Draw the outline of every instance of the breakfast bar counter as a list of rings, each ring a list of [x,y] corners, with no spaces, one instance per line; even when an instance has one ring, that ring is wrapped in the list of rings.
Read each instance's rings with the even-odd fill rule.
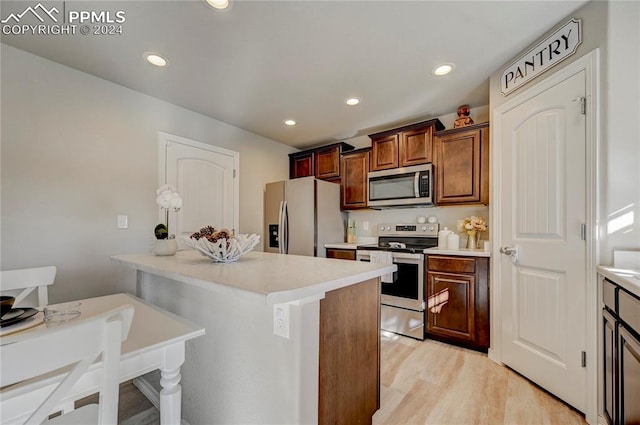
[[[117,255],[111,258],[137,269],[137,292],[140,297],[206,328],[206,334],[187,346],[187,360],[182,370],[183,398],[183,417],[189,424],[286,423],[306,424],[325,423],[371,423],[371,418],[379,406],[380,377],[379,330],[380,276],[396,270],[396,266],[249,251],[235,263],[215,263],[194,251],[180,251],[175,256],[161,257],[150,254]],[[149,376],[140,384],[152,393],[159,388],[156,376]]]
[[[195,251],[189,250],[179,252],[175,255],[166,257],[149,254],[115,255],[113,259],[130,265],[142,271],[200,287],[215,292],[229,293],[241,297],[253,298],[271,304],[300,300],[312,296],[317,296],[327,292],[380,276],[391,271],[390,267],[394,267],[361,262],[345,264],[337,263],[331,259],[292,255],[285,255],[253,251],[246,254],[234,263],[215,263]]]

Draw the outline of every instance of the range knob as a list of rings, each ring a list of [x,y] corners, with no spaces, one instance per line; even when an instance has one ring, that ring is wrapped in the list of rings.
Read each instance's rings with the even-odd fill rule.
[[[389,227],[388,225],[386,228],[387,231],[390,231],[391,229],[390,225]]]
[[[429,230],[430,232],[434,232],[435,230],[435,226],[429,226]]]
[[[426,226],[422,226],[422,230],[424,233],[427,229],[427,227]]]

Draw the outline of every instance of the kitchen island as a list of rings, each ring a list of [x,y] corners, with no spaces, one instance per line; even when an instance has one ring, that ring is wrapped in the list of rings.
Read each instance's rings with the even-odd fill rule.
[[[192,425],[207,424],[309,424],[322,423],[367,424],[379,406],[380,374],[379,305],[380,297],[379,284],[380,276],[396,270],[396,266],[259,252],[250,252],[233,264],[214,263],[194,251],[183,251],[174,256],[160,257],[151,254],[117,255],[112,258],[137,269],[137,296],[205,327],[207,334],[187,346],[187,361],[182,370],[183,402],[183,418]],[[158,387],[150,376],[150,387]]]

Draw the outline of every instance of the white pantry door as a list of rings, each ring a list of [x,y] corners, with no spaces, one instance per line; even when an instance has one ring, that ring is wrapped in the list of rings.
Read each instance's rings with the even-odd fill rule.
[[[501,143],[501,196],[500,248],[517,248],[517,258],[503,253],[500,257],[502,300],[502,362],[579,410],[585,411],[586,370],[581,361],[586,342],[586,243],[583,239],[583,225],[586,219],[586,118],[581,109],[581,99],[585,97],[586,88],[585,71],[582,70],[508,110],[502,116],[500,131]]]
[[[238,207],[239,203],[238,180],[239,153],[165,133],[159,133],[160,164],[161,170],[160,174],[161,184],[173,184],[183,199],[183,208],[177,213],[170,212],[169,223],[169,232],[177,235],[193,233],[208,224],[217,228],[226,227],[235,231],[238,227]]]

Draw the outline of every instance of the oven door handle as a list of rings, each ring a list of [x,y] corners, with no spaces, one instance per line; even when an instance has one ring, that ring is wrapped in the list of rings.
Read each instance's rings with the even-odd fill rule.
[[[410,263],[424,262],[424,254],[412,253],[407,253],[393,252],[392,255],[393,262],[396,262],[396,260],[418,260],[416,261],[411,261]],[[371,251],[361,250],[357,250],[356,253],[357,260],[363,260],[369,261]]]
[[[424,259],[424,254],[417,254],[407,253],[395,252],[391,254],[394,261],[394,263],[396,259],[405,259],[418,260],[423,261]]]

